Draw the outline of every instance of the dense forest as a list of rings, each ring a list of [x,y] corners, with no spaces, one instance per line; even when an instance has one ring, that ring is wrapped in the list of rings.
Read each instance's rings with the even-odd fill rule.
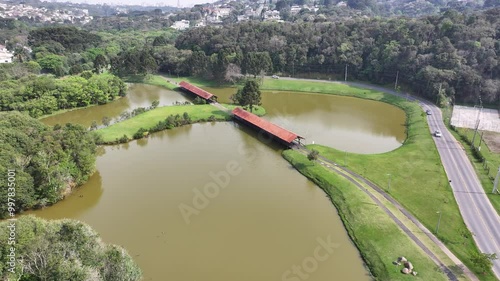
[[[35,207],[43,207],[57,202],[74,187],[85,182],[95,169],[96,151],[96,136],[79,125],[69,124],[51,127],[44,124],[37,120],[14,110],[13,112],[0,112],[0,173],[7,175],[7,170],[16,170],[16,186],[15,197],[16,212]],[[4,218],[8,215],[7,204],[1,204],[0,209],[0,218]],[[0,193],[0,201],[7,202],[7,188],[1,188]],[[6,177],[0,177],[0,186],[7,187],[7,181]]]
[[[117,96],[126,96],[126,86],[120,78],[109,74],[93,74],[89,72],[85,72],[79,76],[72,76],[61,79],[57,79],[52,76],[27,76],[17,80],[8,80],[0,82],[0,111],[7,111],[15,110],[29,113],[29,115],[36,118],[45,115],[50,114],[60,109],[68,109],[87,106],[93,104],[104,104],[115,99]]]
[[[208,27],[192,29],[180,35],[176,41],[176,46],[180,51],[175,63],[159,59],[160,70],[187,75],[202,75],[208,78],[224,79],[227,69],[234,70],[230,65],[237,65],[245,73],[256,75],[262,72],[295,76],[301,73],[318,73],[333,77],[343,75],[347,66],[348,80],[358,79],[382,84],[393,83],[398,75],[399,80],[417,93],[433,100],[445,102],[449,96],[452,102],[476,102],[481,95],[482,101],[493,103],[497,102],[500,94],[500,65],[498,61],[500,50],[500,8],[466,15],[455,11],[449,11],[440,16],[430,16],[418,19],[400,18],[356,18],[340,22],[316,23],[272,23],[248,22],[225,26],[221,28]]]
[[[23,216],[16,221],[16,238],[15,251],[17,257],[23,257],[23,261],[16,264],[16,276],[8,272],[10,267],[8,254],[11,246],[7,242],[10,221],[0,221],[0,279],[5,280],[43,280],[50,281],[73,280],[89,280],[102,281],[107,280],[136,281],[141,279],[141,271],[127,252],[122,247],[103,243],[98,234],[86,224],[72,220],[47,221],[33,216]]]

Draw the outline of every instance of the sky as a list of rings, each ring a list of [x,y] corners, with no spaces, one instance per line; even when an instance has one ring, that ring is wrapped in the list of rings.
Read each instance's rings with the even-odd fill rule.
[[[109,4],[132,5],[139,5],[143,4],[150,5],[154,5],[158,4],[162,6],[170,6],[177,7],[178,0],[57,0],[60,2],[65,2],[67,1],[75,3],[101,4],[105,3]],[[181,7],[191,7],[196,4],[211,3],[217,0],[179,0]]]

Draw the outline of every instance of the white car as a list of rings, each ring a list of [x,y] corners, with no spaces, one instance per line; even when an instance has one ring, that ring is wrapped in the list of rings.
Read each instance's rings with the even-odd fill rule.
[[[441,137],[442,135],[440,131],[438,130],[437,129],[434,133],[435,137]]]
[[[279,76],[275,75],[272,75],[272,78],[275,79],[279,79]]]

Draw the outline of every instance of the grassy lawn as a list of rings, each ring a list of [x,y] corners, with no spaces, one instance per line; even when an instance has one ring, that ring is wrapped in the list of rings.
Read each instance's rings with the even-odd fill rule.
[[[391,103],[398,100],[392,96],[372,90],[334,83],[306,81],[294,80],[272,79],[265,79],[261,89],[266,90],[294,91],[299,92],[306,92],[330,94],[350,96],[365,98],[366,99],[379,100]]]
[[[292,150],[283,151],[283,156],[304,175],[313,181],[327,193],[332,202],[337,208],[345,226],[351,238],[360,251],[370,270],[377,280],[446,280],[445,275],[437,271],[437,267],[427,256],[406,234],[402,232],[396,224],[385,212],[372,202],[371,198],[349,181],[319,165],[308,160],[306,156]],[[401,266],[397,267],[391,263],[399,256],[404,256],[410,260],[418,273],[417,277],[400,274]]]
[[[208,104],[204,105],[193,105],[171,106],[160,107],[146,112],[126,120],[96,131],[102,138],[104,142],[112,142],[126,134],[130,139],[141,127],[147,129],[148,129],[156,125],[159,121],[163,120],[170,115],[176,115],[178,114],[182,116],[184,112],[188,113],[194,123],[206,120],[212,115],[214,115],[216,120],[221,121],[227,120],[230,116],[228,113],[218,109],[211,105]],[[265,109],[259,106],[253,113],[260,116],[265,115]],[[233,109],[238,106],[232,105],[223,105],[229,109]]]
[[[153,75],[141,76],[135,75],[137,76],[129,76],[121,78],[126,82],[129,83],[140,83],[159,86],[172,90],[173,90],[178,87],[175,84],[169,83],[166,79],[159,75]]]
[[[231,85],[221,85],[212,80],[207,80],[202,78],[194,77],[167,77],[158,75],[154,75],[157,77],[154,79],[160,79],[164,80],[167,79],[174,82],[178,83],[182,81],[185,81],[196,86],[201,87],[205,86],[206,87],[231,87]]]

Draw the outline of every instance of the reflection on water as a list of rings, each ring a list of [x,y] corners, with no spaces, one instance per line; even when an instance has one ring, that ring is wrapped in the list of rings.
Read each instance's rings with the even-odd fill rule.
[[[292,131],[306,138],[306,143],[315,143],[330,146],[340,150],[358,153],[380,153],[392,150],[400,146],[406,138],[404,123],[406,117],[404,111],[394,106],[380,102],[350,97],[280,91],[264,91],[262,95],[262,103],[268,113],[264,118],[282,127]],[[222,102],[228,102],[230,95],[234,94],[235,89],[225,88],[206,88],[207,90],[217,94]]]
[[[41,119],[46,124],[51,125],[69,123],[77,123],[89,127],[94,120],[100,125],[104,116],[113,119],[118,118],[120,114],[126,111],[131,111],[136,108],[141,107],[147,107],[151,106],[152,102],[156,100],[160,101],[160,106],[165,106],[172,105],[175,101],[182,102],[189,100],[184,95],[161,87],[142,84],[131,84],[126,97],[117,100],[104,105],[75,110]]]

